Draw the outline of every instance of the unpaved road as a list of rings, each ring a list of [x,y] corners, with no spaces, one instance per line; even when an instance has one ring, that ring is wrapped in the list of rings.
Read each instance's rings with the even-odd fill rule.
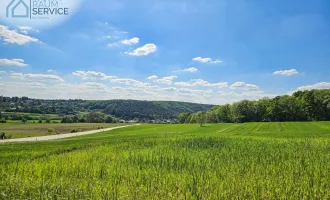
[[[133,125],[129,125],[116,127],[111,128],[103,129],[96,130],[83,132],[66,134],[58,135],[44,136],[38,137],[20,138],[16,139],[0,140],[0,144],[2,143],[6,143],[23,142],[28,142],[43,141],[54,140],[66,138],[75,137],[80,136],[93,134],[102,132],[109,131],[117,129],[124,128],[132,126],[140,125],[141,124],[137,124]]]

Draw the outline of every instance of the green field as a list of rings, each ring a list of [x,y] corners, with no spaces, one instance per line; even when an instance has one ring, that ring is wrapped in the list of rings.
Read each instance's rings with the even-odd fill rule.
[[[22,138],[29,137],[44,136],[54,134],[64,134],[69,133],[73,130],[77,130],[80,132],[93,130],[97,130],[99,128],[109,128],[117,126],[121,126],[119,124],[97,123],[76,123],[68,124],[54,123],[48,124],[30,123],[24,124],[20,121],[8,121],[7,123],[1,124],[0,122],[0,133],[4,132],[8,135],[12,135],[12,138]],[[48,132],[49,127],[50,128],[54,130],[53,132]]]
[[[196,125],[142,125],[91,135],[57,141],[40,142],[19,144],[0,144],[0,199],[330,199],[330,122],[320,122],[298,123],[257,123],[235,124],[214,124],[203,127]]]
[[[56,114],[45,114],[31,113],[15,112],[3,112],[2,114],[3,116],[20,115],[27,115],[33,118],[40,119],[44,118],[48,118],[53,120],[54,119],[58,120],[62,118],[60,117]]]

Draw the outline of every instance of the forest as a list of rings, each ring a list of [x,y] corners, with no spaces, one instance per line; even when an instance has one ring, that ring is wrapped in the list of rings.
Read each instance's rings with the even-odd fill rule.
[[[234,123],[257,122],[273,122],[296,121],[330,121],[330,92],[329,88],[324,90],[298,91],[291,95],[280,96],[273,98],[265,98],[255,101],[250,101],[246,100],[226,105],[216,106],[206,112],[191,113],[187,112],[181,113],[178,117],[179,123]]]
[[[61,119],[66,116],[81,116],[93,112],[103,113],[106,115],[112,116],[116,118],[127,120],[138,119],[142,120],[167,119],[175,119],[181,112],[189,112],[191,113],[201,111],[206,111],[212,108],[215,105],[207,105],[183,102],[163,101],[148,101],[126,100],[107,100],[103,101],[81,100],[77,99],[73,100],[49,100],[33,99],[26,97],[6,97],[0,96],[0,112],[12,113],[11,116],[16,116],[14,120],[21,120],[21,118],[29,119],[29,116],[22,116],[14,113],[30,113],[30,117],[33,114],[56,114],[60,120]]]

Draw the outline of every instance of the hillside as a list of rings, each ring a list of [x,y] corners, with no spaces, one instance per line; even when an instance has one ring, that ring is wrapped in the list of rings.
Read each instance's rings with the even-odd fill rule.
[[[162,118],[166,119],[175,118],[182,112],[189,112],[191,113],[201,111],[206,111],[212,108],[214,105],[207,105],[182,102],[160,101],[149,101],[127,100],[111,100],[101,101],[79,100],[50,100],[32,99],[25,97],[20,98],[18,97],[0,97],[0,111],[5,112],[37,113],[40,114],[56,114],[61,116],[68,115],[75,115],[95,111],[100,112],[120,118],[128,120],[136,118],[149,120]]]

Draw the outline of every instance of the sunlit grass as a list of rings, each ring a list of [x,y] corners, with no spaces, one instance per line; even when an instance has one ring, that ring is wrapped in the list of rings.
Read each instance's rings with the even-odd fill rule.
[[[139,127],[132,127],[94,135],[68,139],[62,141],[42,142],[26,144],[10,144],[0,145],[0,178],[0,199],[325,199],[330,198],[330,123],[324,122],[314,123],[260,123],[207,125],[201,129],[198,125],[143,125]]]

